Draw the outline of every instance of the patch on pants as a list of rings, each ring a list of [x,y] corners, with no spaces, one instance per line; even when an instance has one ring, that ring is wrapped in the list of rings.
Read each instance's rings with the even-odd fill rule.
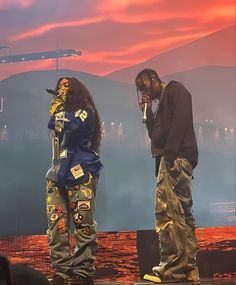
[[[78,201],[77,204],[78,210],[90,210],[91,206],[90,200],[84,200],[82,201]]]

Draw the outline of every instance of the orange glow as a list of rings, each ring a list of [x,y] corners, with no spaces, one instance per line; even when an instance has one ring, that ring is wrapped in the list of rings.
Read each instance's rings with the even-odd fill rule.
[[[21,62],[12,64],[8,64],[1,66],[0,73],[0,78],[2,79],[6,78],[11,75],[14,74],[30,71],[42,70],[55,69],[56,69],[56,65],[55,60],[49,59],[48,60],[27,62]]]
[[[9,6],[17,5],[20,6],[25,7],[25,8],[30,6],[35,1],[33,0],[0,0],[0,9],[7,8]]]
[[[235,17],[235,4],[228,4],[227,1],[224,5],[220,6],[215,6],[210,9],[204,13],[204,16],[209,17],[227,18],[231,18],[234,19]]]
[[[100,1],[100,3],[98,7],[97,6],[98,11],[103,12],[115,11],[119,11],[123,10],[123,9],[133,5],[137,5],[138,6],[142,4],[144,5],[158,3],[158,0],[118,0],[120,1],[114,0],[110,0],[108,1]]]
[[[97,234],[98,250],[96,261],[96,267],[100,269],[103,274],[99,278],[99,280],[116,282],[115,281],[125,282],[125,284],[129,284],[129,281],[138,281],[139,275],[139,257],[142,257],[142,252],[140,256],[137,250],[137,233],[133,231],[128,232],[100,232]],[[49,251],[47,239],[45,235],[32,235],[30,236],[20,236],[1,238],[0,241],[0,245],[2,254],[7,256],[12,263],[21,263],[30,264],[39,271],[43,272],[47,277],[53,275],[53,270],[50,264]],[[235,239],[236,227],[232,226],[230,227],[218,227],[198,228],[196,231],[200,252],[205,253],[212,251],[221,252],[221,257],[224,257],[223,253],[228,252],[233,254],[235,250],[234,243]],[[75,240],[72,238],[72,246],[75,247]],[[109,268],[113,268],[110,273]],[[25,255],[21,255],[23,251]],[[207,262],[207,258],[203,263]],[[215,274],[220,274],[216,272]]]
[[[14,41],[21,40],[38,36],[42,35],[52,30],[62,28],[77,27],[85,25],[94,24],[95,24],[104,20],[104,18],[102,17],[96,17],[94,18],[90,18],[78,21],[67,22],[55,23],[44,25],[33,30],[28,31],[18,35],[14,35],[9,38],[10,41]]]
[[[43,50],[53,50],[59,42],[61,48],[71,48],[82,51],[82,57],[60,60],[61,66],[94,74],[100,75],[140,63],[151,58],[201,38],[207,35],[235,24],[235,0],[221,0],[213,1],[197,0],[180,0],[171,2],[159,0],[100,0],[97,6],[88,4],[82,16],[74,12],[77,8],[84,9],[77,4],[67,7],[66,13],[58,8],[56,16],[52,15],[44,20],[38,20],[41,10],[32,10],[35,15],[36,20],[27,25],[17,26],[10,25],[2,28],[2,33],[6,35],[1,38],[2,44],[11,45],[13,54],[32,52]],[[36,0],[0,0],[0,12],[2,6],[7,7],[14,6],[27,7],[31,11],[35,5],[30,5]],[[17,69],[8,67],[9,72],[15,73]],[[50,6],[50,1],[46,7]],[[1,75],[5,72],[1,70]]]
[[[82,58],[73,58],[63,59],[66,61],[76,62],[75,61],[88,63],[93,62],[101,62],[101,63],[105,61],[110,64],[117,65],[127,65],[125,66],[136,64],[143,61],[148,59],[150,57],[146,54],[139,54],[139,52],[147,50],[147,46],[160,53],[165,50],[166,47],[172,46],[176,46],[182,42],[190,41],[196,38],[196,37],[200,37],[205,36],[205,32],[193,35],[181,35],[174,37],[151,40],[143,43],[137,44],[121,50],[115,51],[106,51],[96,52],[90,51],[86,54],[84,54]]]
[[[126,0],[120,1],[112,0],[108,2],[106,1],[101,1],[100,5],[97,8],[99,12],[103,14],[112,21],[122,23],[139,23],[155,21],[159,21],[165,19],[194,19],[199,22],[208,20],[212,18],[230,18],[233,20],[235,17],[235,2],[231,0],[227,2],[223,0],[218,1],[217,4],[213,2],[210,3],[205,1],[190,1],[192,6],[184,7],[189,10],[186,14],[186,9],[183,9],[183,5],[186,5],[186,2],[181,0],[178,1],[178,5],[168,5],[164,6],[162,1],[156,0],[141,0],[137,1],[133,0]],[[205,6],[200,9],[198,8],[201,7],[201,3]],[[136,13],[133,13],[133,9],[135,9]]]
[[[27,7],[31,5],[34,1],[32,0],[21,0],[20,3],[23,7]]]

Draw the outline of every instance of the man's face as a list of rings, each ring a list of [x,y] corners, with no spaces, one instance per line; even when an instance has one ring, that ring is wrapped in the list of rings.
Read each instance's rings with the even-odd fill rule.
[[[157,80],[147,79],[138,78],[136,81],[136,85],[137,89],[142,95],[146,95],[149,96],[150,99],[154,100],[155,98],[159,98],[160,90],[161,92],[161,87],[158,81]]]

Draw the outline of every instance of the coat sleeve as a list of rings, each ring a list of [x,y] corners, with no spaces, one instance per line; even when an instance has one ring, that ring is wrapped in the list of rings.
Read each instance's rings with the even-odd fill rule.
[[[190,122],[192,122],[193,117],[192,112],[192,107],[191,96],[185,87],[181,84],[176,83],[171,89],[169,93],[167,94],[168,98],[169,105],[171,109],[172,113],[172,118],[170,130],[167,139],[164,150],[164,158],[169,161],[173,162],[177,156],[186,131]]]
[[[154,116],[152,111],[150,108],[147,112],[147,118],[146,125],[148,132],[148,134],[151,140],[152,129],[154,120]]]
[[[66,112],[65,113],[65,117],[69,120],[68,122],[66,121],[64,125],[64,133],[67,135],[73,134],[74,132],[78,132],[84,128],[92,119],[91,117],[92,113],[87,110],[81,109],[80,109],[77,111],[72,113]]]

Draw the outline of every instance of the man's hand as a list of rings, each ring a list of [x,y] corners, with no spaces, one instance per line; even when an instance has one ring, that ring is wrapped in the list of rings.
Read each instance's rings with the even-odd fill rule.
[[[150,109],[151,109],[152,105],[152,100],[149,95],[145,92],[142,92],[142,99],[139,103],[140,109],[143,111],[145,104],[147,104],[147,108]]]
[[[176,177],[178,176],[180,172],[179,165],[177,160],[171,161],[165,159],[166,168],[168,172],[172,177]]]

